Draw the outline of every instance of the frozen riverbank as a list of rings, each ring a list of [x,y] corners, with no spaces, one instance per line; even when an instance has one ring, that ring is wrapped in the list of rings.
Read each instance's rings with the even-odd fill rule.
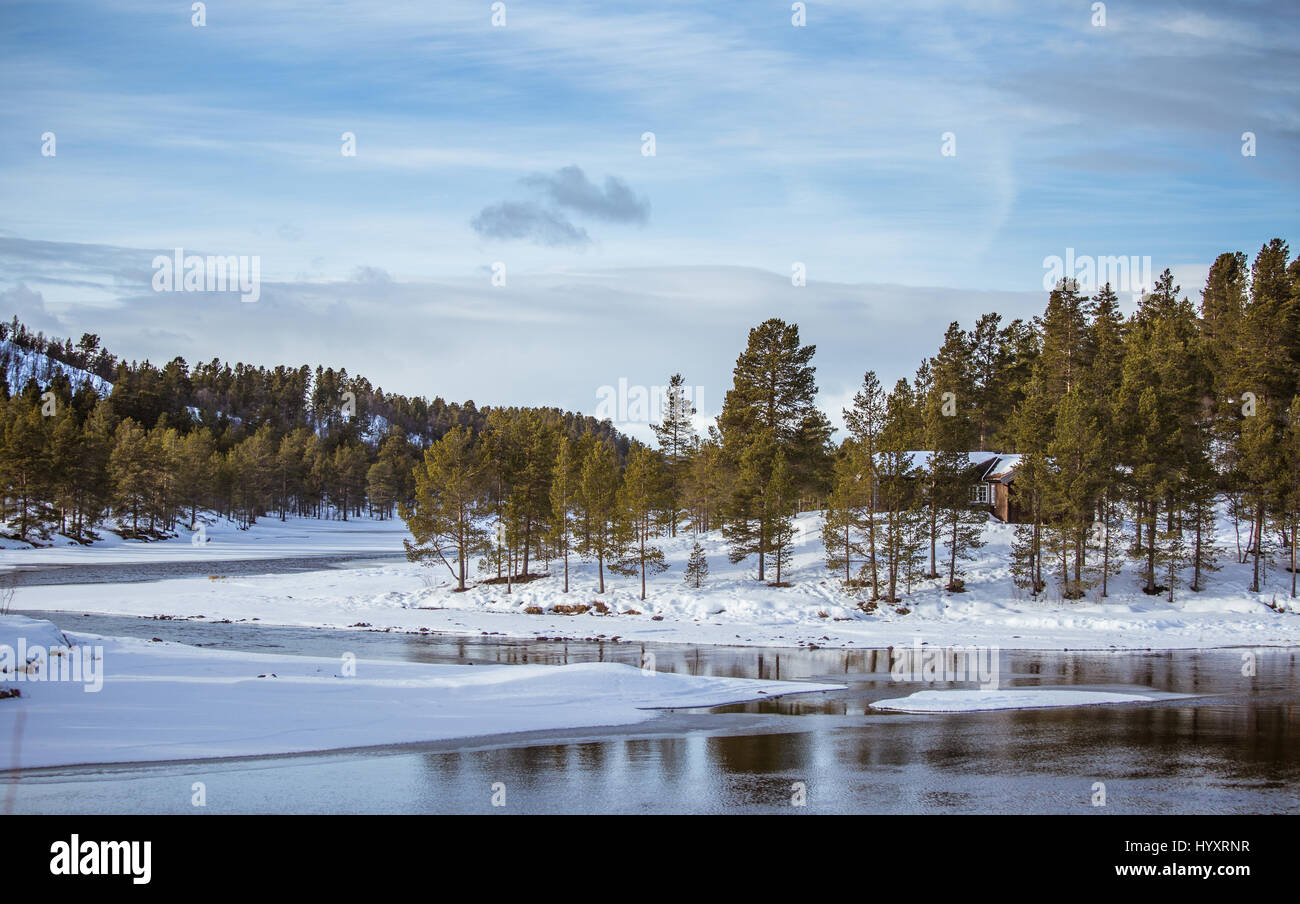
[[[637,580],[607,575],[606,594],[596,594],[595,566],[571,560],[570,593],[564,594],[559,562],[549,563],[551,575],[513,586],[478,583],[457,594],[447,572],[397,561],[279,574],[278,565],[313,550],[359,559],[400,550],[405,531],[400,522],[261,521],[247,532],[216,524],[202,548],[181,540],[152,544],[120,543],[106,547],[0,551],[0,566],[40,567],[42,562],[78,567],[115,562],[136,562],[143,574],[157,562],[195,557],[214,564],[248,557],[265,563],[229,573],[131,583],[63,584],[19,587],[13,608],[213,619],[373,630],[562,637],[597,637],[642,642],[865,648],[912,644],[917,637],[931,645],[995,645],[1007,649],[1166,649],[1300,645],[1300,615],[1289,609],[1289,574],[1274,568],[1262,593],[1246,592],[1249,566],[1227,561],[1200,593],[1179,589],[1173,603],[1141,592],[1131,571],[1112,579],[1109,598],[1074,601],[1031,600],[1017,594],[1007,570],[1009,526],[990,523],[979,559],[968,567],[968,593],[947,594],[939,581],[921,581],[902,602],[865,611],[866,594],[845,592],[824,567],[817,515],[799,516],[796,551],[785,575],[789,587],[772,587],[755,580],[753,563],[729,564],[720,536],[703,536],[711,575],[701,589],[687,588],[680,578],[693,538],[662,539],[670,569],[649,579],[647,600],[640,600]],[[579,615],[561,615],[555,607],[589,607]]]
[[[6,673],[0,689],[17,689],[21,696],[0,699],[0,736],[12,740],[0,757],[0,770],[91,763],[114,763],[265,755],[422,742],[520,732],[634,724],[654,717],[654,709],[708,707],[768,697],[839,689],[840,685],[693,676],[650,671],[612,663],[587,663],[564,666],[471,666],[359,660],[344,650],[335,659],[205,650],[186,645],[68,633],[74,648],[94,655],[101,686],[97,690],[89,681],[49,680],[51,659],[43,652],[63,644],[65,635],[48,621],[0,616],[0,648],[21,649],[40,664],[28,666],[21,681]]]

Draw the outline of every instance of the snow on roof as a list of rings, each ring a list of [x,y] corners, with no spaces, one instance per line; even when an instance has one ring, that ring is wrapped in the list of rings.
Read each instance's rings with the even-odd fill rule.
[[[966,453],[969,468],[986,467],[1003,458],[1014,458],[1018,460],[1019,456],[1003,456],[999,453],[993,452],[970,451]],[[928,470],[931,456],[935,453],[928,450],[907,451],[910,466],[924,470]]]
[[[998,480],[1006,484],[1013,478],[1014,474],[1020,463],[1022,456],[1018,454],[1005,454],[999,456],[984,475],[985,480]]]

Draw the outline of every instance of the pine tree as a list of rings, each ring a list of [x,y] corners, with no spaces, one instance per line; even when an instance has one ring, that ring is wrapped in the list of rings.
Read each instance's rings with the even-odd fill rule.
[[[1006,405],[1008,392],[1008,369],[1012,356],[1007,334],[1000,328],[1001,318],[998,313],[988,313],[981,317],[967,339],[966,346],[969,352],[970,389],[972,396],[973,433],[977,450],[982,451],[989,449],[994,437],[1002,433],[1004,420],[1011,409]]]
[[[1035,524],[1021,523],[1015,526],[1010,552],[1010,570],[1014,586],[1035,596],[1042,590],[1037,571],[1038,528]]]
[[[563,592],[569,593],[569,556],[572,546],[571,521],[577,485],[580,478],[579,469],[581,462],[577,459],[574,442],[565,434],[558,439],[556,456],[552,471],[550,495],[551,509],[551,538],[559,555],[563,561],[564,575]]]
[[[726,489],[730,482],[726,461],[719,442],[713,437],[697,443],[689,462],[689,474],[686,480],[684,502],[690,513],[690,524],[694,534],[711,531],[726,500]]]
[[[926,524],[918,488],[921,473],[908,450],[911,445],[913,427],[911,419],[915,408],[913,392],[906,380],[899,380],[886,400],[886,409],[875,466],[881,523],[879,537],[884,556],[888,590],[885,600],[892,603],[899,601],[898,586],[902,583],[910,585],[923,561]]]
[[[880,437],[885,425],[886,411],[886,395],[874,371],[868,371],[864,376],[862,386],[855,395],[852,408],[842,410],[845,425],[856,441],[854,452],[858,463],[854,465],[853,480],[861,489],[862,500],[857,518],[866,528],[865,547],[873,601],[879,599],[879,572],[877,558],[877,488],[879,477],[876,468]],[[850,514],[852,510],[851,504],[845,513]]]
[[[131,537],[139,537],[139,518],[141,509],[147,506],[150,487],[150,465],[145,433],[135,421],[128,418],[119,424],[115,433],[109,460],[109,473],[114,485],[116,498],[119,505],[130,511],[132,520]]]
[[[696,409],[687,395],[684,378],[678,373],[671,376],[664,403],[663,418],[661,424],[651,426],[658,440],[659,450],[665,461],[665,483],[663,496],[671,535],[675,537],[681,514],[681,503],[690,453],[695,445],[696,436],[692,419]]]
[[[630,454],[617,497],[618,508],[616,529],[620,538],[618,558],[611,562],[611,568],[618,573],[628,575],[640,573],[641,600],[646,598],[646,573],[656,574],[667,568],[662,549],[650,542],[654,507],[660,491],[662,478],[656,453],[643,446],[636,446]]]
[[[391,515],[392,509],[398,500],[397,478],[392,465],[388,460],[378,460],[367,470],[367,499],[373,511],[377,511],[381,520]]]
[[[958,563],[972,558],[972,551],[983,545],[981,534],[985,518],[983,513],[971,508],[970,487],[978,475],[973,473],[969,452],[972,438],[972,399],[974,395],[971,378],[970,349],[966,336],[955,321],[948,328],[942,348],[932,361],[931,368],[933,383],[925,414],[926,431],[932,449],[928,467],[931,569],[927,577],[936,577],[935,545],[941,534],[948,552],[946,590],[951,593],[961,591],[964,587]]]
[[[603,594],[605,590],[604,572],[606,563],[619,558],[623,550],[623,543],[616,526],[619,475],[612,448],[604,441],[595,441],[583,463],[577,497],[577,508],[583,531],[578,537],[574,547],[586,561],[595,560],[598,565],[598,593]]]
[[[1091,525],[1101,493],[1102,465],[1104,441],[1092,401],[1086,397],[1082,382],[1060,400],[1054,427],[1055,435],[1048,447],[1049,466],[1045,469],[1042,487],[1044,509],[1048,514],[1051,532],[1062,558],[1061,594],[1063,599],[1082,599],[1091,583],[1091,574],[1087,562]]]
[[[19,539],[26,541],[30,532],[39,522],[40,501],[44,491],[44,483],[48,470],[48,455],[44,421],[37,406],[20,397],[12,400],[8,406],[3,456],[0,460],[8,496],[16,500],[19,520]]]
[[[735,564],[754,554],[758,559],[758,580],[765,580],[765,566],[773,531],[772,513],[766,502],[765,495],[777,450],[770,433],[763,431],[755,435],[741,454],[733,481],[722,532],[729,545],[729,561]]]
[[[1191,564],[1185,536],[1181,510],[1174,510],[1161,524],[1157,539],[1157,561],[1165,575],[1168,603],[1175,602],[1175,588],[1182,585],[1181,572]]]
[[[1096,495],[1096,524],[1089,543],[1100,558],[1092,568],[1091,585],[1100,584],[1100,598],[1108,597],[1110,577],[1120,572],[1120,561],[1115,552],[1124,532],[1120,463],[1122,458],[1120,424],[1114,408],[1114,400],[1119,396],[1123,375],[1125,327],[1116,295],[1107,283],[1093,298],[1088,327],[1089,366],[1084,380],[1088,401],[1089,416],[1095,418],[1098,442],[1092,450],[1089,467]]]
[[[415,490],[413,503],[400,503],[398,509],[415,541],[404,541],[408,559],[413,562],[430,563],[435,560],[443,562],[457,583],[457,591],[466,590],[466,572],[468,560],[487,545],[487,532],[482,524],[486,508],[484,468],[481,452],[474,448],[469,431],[462,427],[454,427],[427,449],[422,462],[415,472]]]
[[[873,483],[866,456],[854,440],[845,440],[836,459],[832,489],[826,501],[822,522],[822,534],[827,568],[833,573],[842,573],[844,587],[849,588],[855,585],[853,570],[854,561],[862,561],[862,570],[870,572],[874,598],[878,597],[873,555],[869,566],[867,560],[869,540],[863,538],[863,528],[868,522]]]
[[[783,452],[778,451],[774,457],[768,482],[764,492],[764,503],[770,514],[771,533],[770,542],[771,556],[777,572],[773,586],[785,586],[782,580],[782,572],[790,557],[794,535],[792,516],[795,501],[793,480]]]
[[[1297,596],[1297,545],[1300,540],[1300,393],[1292,399],[1288,412],[1288,423],[1283,448],[1286,478],[1281,508],[1284,513],[1284,529],[1289,528],[1289,547],[1290,557],[1289,570],[1291,574],[1290,596],[1294,600]]]
[[[815,346],[800,346],[798,326],[773,318],[750,330],[747,347],[738,358],[733,373],[733,386],[727,393],[718,420],[724,453],[737,474],[727,504],[726,519],[732,562],[757,554],[759,581],[765,580],[765,569],[772,529],[769,510],[760,500],[770,475],[772,457],[779,449],[785,456],[798,491],[816,493],[822,491],[829,451],[830,424],[814,403],[817,389],[812,361]]]
[[[708,563],[704,548],[697,539],[693,545],[685,570],[684,582],[689,586],[695,589],[700,589],[706,581],[708,573]]]

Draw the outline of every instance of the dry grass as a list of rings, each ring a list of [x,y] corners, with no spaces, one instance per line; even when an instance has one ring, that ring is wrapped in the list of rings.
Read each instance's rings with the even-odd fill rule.
[[[558,604],[551,607],[549,611],[554,614],[567,615],[577,615],[584,614],[590,610],[592,607],[584,604],[576,604],[572,605],[564,604]]]

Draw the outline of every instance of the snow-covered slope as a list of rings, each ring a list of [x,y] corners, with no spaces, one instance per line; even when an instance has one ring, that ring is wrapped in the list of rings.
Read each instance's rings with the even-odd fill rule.
[[[22,349],[9,340],[0,340],[0,368],[3,372],[11,392],[18,393],[31,378],[44,387],[59,373],[66,374],[74,389],[88,384],[102,398],[112,393],[112,384],[95,375],[53,359],[45,355]]]

